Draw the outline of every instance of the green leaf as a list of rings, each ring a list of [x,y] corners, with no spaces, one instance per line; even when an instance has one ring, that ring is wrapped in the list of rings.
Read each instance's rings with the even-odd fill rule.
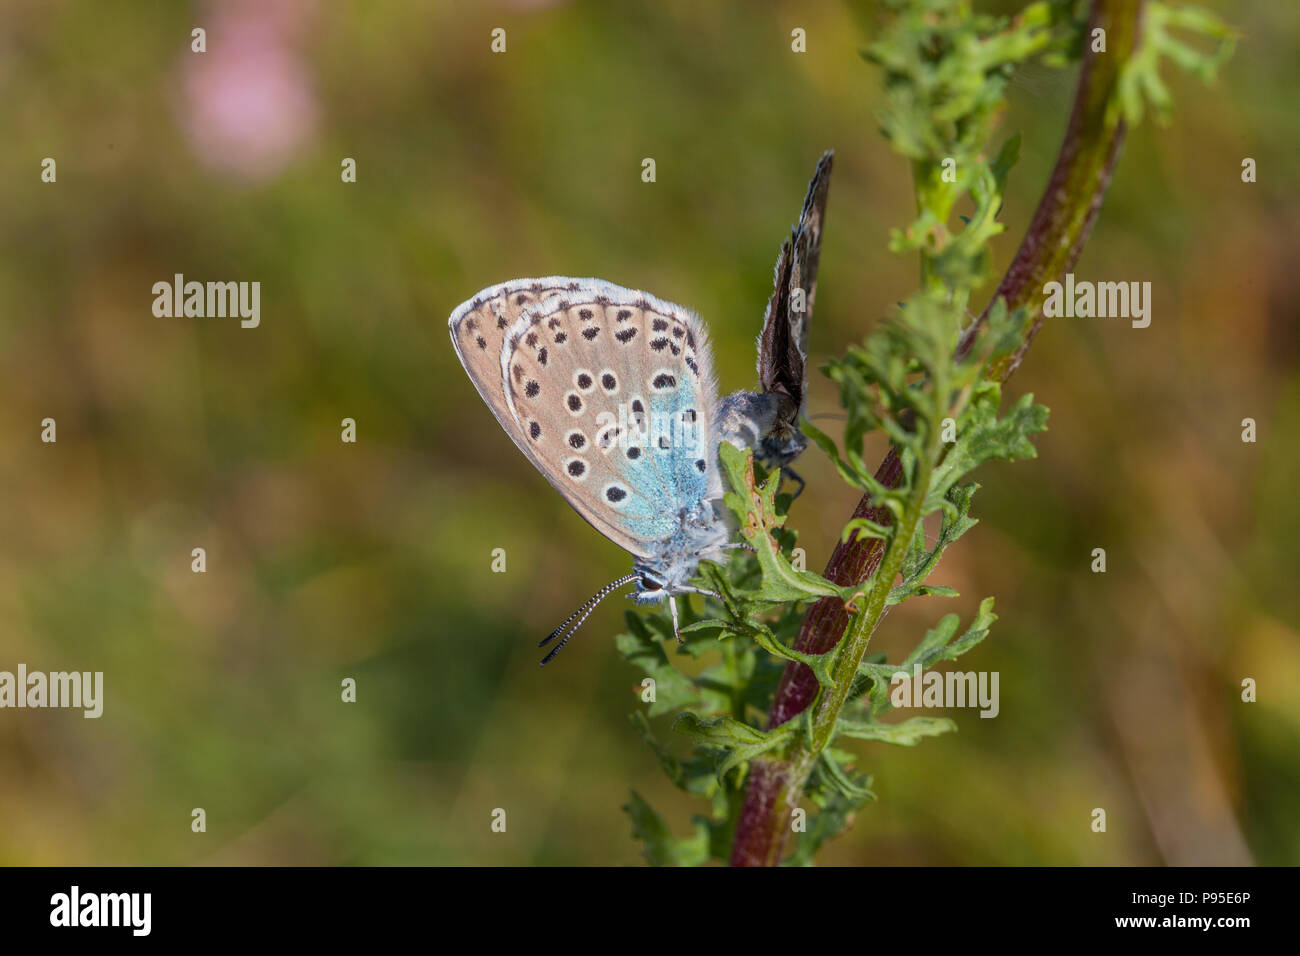
[[[889,695],[894,676],[901,673],[910,679],[914,673],[914,665],[920,665],[922,672],[939,661],[955,660],[984,639],[997,618],[993,611],[993,597],[988,597],[982,601],[971,624],[961,635],[957,636],[960,620],[957,614],[945,615],[934,628],[929,629],[923,638],[901,664],[891,665],[881,660],[864,660],[859,666],[855,683],[856,698],[866,695],[865,709],[872,715],[878,715],[892,707]]]
[[[832,838],[850,827],[857,812],[875,797],[870,791],[870,777],[858,778],[858,788],[866,791],[864,796],[849,796],[828,787],[812,789],[809,794],[822,811],[809,816],[806,832],[798,836],[794,852],[782,865],[787,866],[810,866],[821,847]]]
[[[1048,412],[1045,406],[1034,404],[1032,394],[1023,395],[1004,418],[996,417],[997,398],[1000,392],[996,385],[988,384],[978,388],[959,427],[957,439],[935,471],[923,510],[927,514],[940,508],[953,485],[980,465],[991,460],[1012,460],[1037,457],[1030,437],[1045,430]]]
[[[665,822],[636,791],[631,791],[629,801],[622,808],[632,820],[634,837],[644,842],[643,855],[652,866],[697,866],[709,860],[709,835],[707,823],[698,820],[694,822],[695,833],[686,839],[675,838]]]
[[[984,639],[997,616],[992,612],[993,598],[989,597],[982,601],[974,619],[965,632],[954,641],[960,622],[958,615],[950,614],[941,619],[937,625],[928,631],[923,639],[904,660],[899,669],[910,673],[913,665],[919,664],[923,670],[942,660],[956,660],[959,656]]]
[[[761,485],[756,485],[751,452],[743,452],[724,441],[719,447],[720,460],[732,491],[725,495],[724,500],[740,522],[740,534],[754,548],[761,570],[762,588],[748,596],[774,603],[788,601],[804,601],[822,597],[841,597],[845,590],[812,572],[796,570],[780,551],[772,537],[772,531],[784,524],[785,516],[777,514],[774,498],[780,475],[774,474]]]
[[[718,784],[711,760],[694,757],[684,761],[672,755],[655,737],[644,713],[639,711],[630,715],[630,722],[656,757],[665,773],[673,784],[684,791],[700,797],[710,798],[717,792]]]
[[[1121,68],[1115,98],[1108,107],[1108,122],[1114,123],[1121,114],[1130,126],[1140,123],[1149,105],[1159,125],[1168,124],[1170,117],[1172,100],[1159,72],[1162,59],[1169,59],[1177,66],[1208,84],[1215,82],[1218,70],[1231,56],[1235,48],[1237,33],[1213,13],[1204,9],[1149,0],[1144,7],[1142,31],[1138,46]],[[1206,53],[1178,37],[1172,29],[1185,30],[1200,39],[1212,41],[1212,48]]]
[[[879,723],[871,720],[858,720],[842,716],[837,722],[835,728],[836,735],[864,740],[877,741],[902,746],[914,746],[924,739],[957,730],[956,724],[951,719],[931,717],[916,717],[892,724]]]
[[[819,756],[818,769],[822,778],[820,782],[839,795],[851,800],[863,802],[872,799],[873,795],[870,790],[870,778],[863,775],[856,775],[849,772],[845,765],[853,763],[856,759],[856,755],[828,746]]]
[[[1019,161],[1022,135],[1018,132],[1010,137],[1003,145],[990,167],[993,174],[996,190],[999,194],[1003,191],[1010,169]]]
[[[727,773],[752,759],[785,743],[796,730],[792,721],[768,733],[727,716],[704,720],[689,711],[678,715],[672,729],[687,736],[697,745],[721,751],[724,755],[717,768],[717,779],[724,784]]]
[[[978,484],[972,483],[950,489],[943,503],[940,533],[933,548],[927,547],[924,523],[918,522],[916,532],[900,571],[903,581],[888,592],[887,605],[895,605],[911,597],[926,595],[957,596],[957,592],[952,588],[925,583],[948,546],[977,524],[979,520],[969,516],[970,505]]]
[[[615,636],[617,650],[643,675],[654,679],[656,687],[655,702],[649,705],[648,715],[652,717],[671,712],[683,707],[696,707],[708,711],[725,710],[728,702],[726,695],[699,686],[672,666],[664,649],[665,641],[672,643],[671,626],[656,617],[643,618],[628,610],[625,614],[627,632]],[[659,635],[657,641],[651,627],[664,628],[668,633]]]

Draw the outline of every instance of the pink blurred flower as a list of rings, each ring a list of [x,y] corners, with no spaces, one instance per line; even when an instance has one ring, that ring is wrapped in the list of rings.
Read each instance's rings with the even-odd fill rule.
[[[183,66],[183,123],[198,160],[213,170],[251,181],[267,180],[282,171],[309,139],[316,126],[319,113],[310,70],[298,47],[298,39],[315,6],[313,0],[231,0],[202,7],[194,25],[206,29],[206,53],[185,52]]]

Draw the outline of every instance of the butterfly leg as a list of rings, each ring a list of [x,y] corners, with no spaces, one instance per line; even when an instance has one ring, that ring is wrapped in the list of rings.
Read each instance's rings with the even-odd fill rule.
[[[696,557],[702,557],[710,554],[716,551],[745,550],[752,554],[756,554],[755,548],[746,542],[729,542],[720,545],[716,545],[705,549],[698,550],[694,553]]]
[[[710,589],[700,588],[689,585],[680,585],[677,590],[681,592],[700,594],[721,600],[722,596],[717,592]]]
[[[671,612],[674,636],[679,644],[685,643],[680,631],[679,626],[678,611],[674,596],[670,595],[668,599]]]

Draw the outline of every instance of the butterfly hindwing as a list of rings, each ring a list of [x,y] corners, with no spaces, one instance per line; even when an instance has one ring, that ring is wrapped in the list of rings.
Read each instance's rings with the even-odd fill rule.
[[[702,323],[683,308],[598,279],[518,281],[503,293],[518,298],[516,288],[544,284],[504,328],[494,382],[479,363],[479,376],[465,363],[477,387],[520,449],[588,522],[635,556],[645,556],[680,527],[679,513],[720,492],[709,426],[717,399],[709,350]],[[494,316],[491,296],[479,296],[489,303],[464,315]],[[476,343],[476,330],[465,329],[457,346],[464,362],[463,343]],[[453,340],[458,335],[453,313]]]

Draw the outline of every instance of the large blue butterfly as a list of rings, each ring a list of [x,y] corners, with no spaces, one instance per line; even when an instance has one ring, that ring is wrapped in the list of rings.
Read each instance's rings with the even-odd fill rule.
[[[738,392],[719,400],[706,328],[698,317],[678,305],[595,278],[552,277],[514,280],[484,289],[453,311],[448,322],[454,349],[478,391],[514,443],[586,521],[635,557],[633,572],[603,587],[540,643],[559,640],[541,663],[550,661],[606,595],[632,582],[637,603],[668,600],[677,631],[676,595],[711,592],[689,584],[700,562],[732,547],[733,524],[721,503],[723,491],[717,452],[720,441],[755,450],[770,463],[784,467],[805,445],[796,423],[803,399],[807,328],[829,169],[829,153],[818,167],[800,223],[778,260],[776,286],[760,338],[759,370],[763,393]],[[793,282],[800,282],[804,309],[790,309]]]

